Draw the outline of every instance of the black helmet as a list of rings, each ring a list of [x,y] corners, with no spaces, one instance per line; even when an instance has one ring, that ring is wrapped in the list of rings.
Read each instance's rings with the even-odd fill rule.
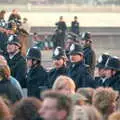
[[[54,51],[53,50],[53,54],[52,58],[55,59],[66,58],[66,55],[64,50],[60,47],[56,47]]]
[[[20,41],[19,40],[16,35],[10,35],[8,38],[8,44],[14,44],[20,47],[21,47]]]
[[[79,44],[75,43],[76,44],[72,44],[70,47],[70,53],[68,54],[73,55],[79,54],[82,55],[85,53],[83,53],[83,49],[82,48]]]
[[[109,57],[105,65],[105,69],[112,69],[118,71],[120,71],[120,61],[118,57]]]
[[[29,48],[27,52],[26,58],[29,59],[33,59],[41,61],[41,53],[39,49],[37,48]]]
[[[108,53],[103,53],[98,59],[96,67],[100,68],[104,68],[105,66],[106,61],[107,61],[110,56]]]
[[[81,40],[87,40],[92,41],[91,38],[91,33],[89,32],[85,32],[81,34]]]

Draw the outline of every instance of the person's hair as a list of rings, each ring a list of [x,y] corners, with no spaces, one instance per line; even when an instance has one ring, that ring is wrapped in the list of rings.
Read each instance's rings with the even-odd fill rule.
[[[90,104],[92,104],[92,98],[95,90],[92,88],[78,88],[77,91],[77,93],[79,93],[87,98],[87,101],[86,102]]]
[[[4,78],[9,79],[9,78],[11,74],[9,66],[6,64],[1,64],[2,62],[1,60],[0,65],[0,74],[1,78]]]
[[[69,88],[75,91],[76,86],[75,85],[74,81],[69,77],[62,75],[61,75],[58,77],[57,78],[54,83],[52,87],[53,90],[58,90],[63,89],[67,84],[69,87]]]
[[[76,105],[78,106],[74,106],[73,115],[73,120],[78,120],[76,119],[83,120],[102,120],[102,116],[101,115],[94,106],[90,106],[88,105],[84,106],[86,105],[80,106]]]
[[[109,109],[109,107],[111,104],[111,103],[115,101],[118,95],[118,93],[111,88],[104,88],[100,87],[99,89],[98,87],[94,93],[93,98],[93,105],[103,114],[104,114],[108,113]]]
[[[7,12],[5,10],[1,10],[0,13],[0,19],[4,19],[4,14]]]
[[[10,120],[12,116],[10,112],[10,109],[8,107],[5,103],[2,97],[0,97],[0,120]]]
[[[69,96],[68,98],[68,96],[56,91],[52,90],[49,90],[42,92],[41,97],[44,101],[45,98],[49,98],[54,99],[57,101],[57,106],[56,106],[58,110],[65,110],[67,112],[67,116],[71,113],[72,101],[70,98]]]
[[[38,110],[39,110],[41,106],[41,101],[39,99],[32,97],[28,97],[30,98],[26,98],[22,99],[16,103],[13,107],[13,119],[16,120],[33,120],[40,115],[38,115]]]
[[[113,113],[108,117],[108,120],[120,120],[120,112],[118,111]]]

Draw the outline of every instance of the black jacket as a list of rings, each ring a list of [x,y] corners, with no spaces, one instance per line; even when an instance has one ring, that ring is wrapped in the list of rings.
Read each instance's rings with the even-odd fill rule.
[[[105,87],[110,87],[114,89],[115,90],[119,91],[120,93],[120,74],[117,74],[111,77],[105,81]]]
[[[21,52],[17,53],[11,60],[8,56],[7,59],[7,61],[9,66],[11,70],[11,75],[17,79],[22,87],[26,87],[26,83],[25,79],[26,75],[26,62],[24,58],[20,53]]]
[[[54,68],[49,71],[48,75],[48,79],[50,84],[49,87],[52,88],[54,82],[58,76],[63,75],[67,75],[67,68],[64,66],[58,69]]]
[[[84,52],[85,64],[88,65],[89,65],[89,71],[91,75],[94,75],[95,66],[96,62],[96,55],[93,49],[89,46],[87,48],[86,46],[83,50]]]
[[[68,76],[72,78],[74,80],[77,87],[77,88],[84,87],[90,87],[94,88],[95,86],[95,82],[90,74],[89,74],[87,69],[84,63],[82,62],[78,62],[76,63],[71,63],[71,64],[68,70]]]
[[[40,91],[45,90],[43,89],[47,89],[49,83],[48,82],[48,75],[45,69],[41,66],[35,66],[37,67],[32,67],[28,73],[27,76],[27,84],[28,92],[28,96],[34,96],[38,98],[40,97]]]
[[[79,22],[75,21],[74,20],[71,24],[71,32],[76,33],[74,34],[79,34]]]

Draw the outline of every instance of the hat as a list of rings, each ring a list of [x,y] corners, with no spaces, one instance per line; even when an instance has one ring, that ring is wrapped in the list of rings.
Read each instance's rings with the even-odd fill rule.
[[[109,57],[107,61],[106,60],[105,69],[114,69],[112,70],[120,71],[120,61],[118,57],[114,56],[115,57]]]
[[[85,32],[81,34],[81,40],[87,40],[92,41],[91,38],[91,33],[89,32]]]
[[[10,35],[8,38],[8,44],[13,44],[19,46],[17,47],[21,47],[20,41],[19,40],[16,35]]]
[[[100,56],[99,57],[97,62],[98,62],[96,66],[96,67],[100,68],[104,68],[105,66],[105,64],[107,60],[110,56],[108,53],[104,53]]]
[[[70,52],[69,53],[70,55],[74,55],[78,54],[83,55],[83,49],[82,48],[79,44],[75,43],[77,44],[72,44],[70,47]]]
[[[34,48],[29,48],[27,52],[26,58],[29,59],[33,59],[41,61],[41,53],[39,49],[37,48],[32,47]]]
[[[56,47],[54,51],[53,52],[53,56],[52,57],[53,59],[57,59],[57,60],[62,58],[66,58],[66,55],[64,50],[60,47]]]

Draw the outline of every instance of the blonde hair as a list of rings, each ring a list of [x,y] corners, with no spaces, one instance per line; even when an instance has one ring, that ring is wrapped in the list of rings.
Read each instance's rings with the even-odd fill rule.
[[[94,106],[90,106],[88,105],[84,106],[86,105],[80,106],[76,105],[78,106],[74,106],[73,115],[73,120],[78,120],[76,119],[83,120],[102,120],[102,116],[101,115]]]
[[[116,112],[112,113],[109,117],[108,120],[120,120],[120,112]]]
[[[0,76],[2,77],[9,78],[11,74],[11,72],[9,66],[8,67],[7,62],[5,58],[3,57],[5,56],[0,55]]]
[[[54,90],[58,90],[63,89],[67,84],[69,88],[75,91],[76,86],[75,85],[74,81],[69,77],[62,75],[60,75],[55,81],[52,88]]]
[[[110,105],[111,105],[111,103],[115,101],[118,95],[118,93],[111,88],[104,88],[100,87],[99,89],[98,87],[94,93],[93,98],[93,105],[103,114],[107,113],[108,110]]]

